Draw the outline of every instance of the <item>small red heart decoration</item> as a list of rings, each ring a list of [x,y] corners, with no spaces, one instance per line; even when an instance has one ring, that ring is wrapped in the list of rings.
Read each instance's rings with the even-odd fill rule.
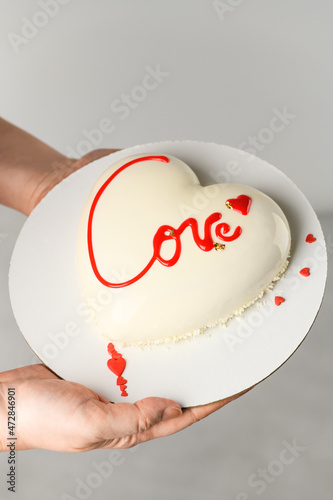
[[[121,376],[124,370],[126,365],[126,361],[121,357],[115,357],[117,358],[112,358],[107,361],[107,365],[108,367],[115,375],[120,376]]]
[[[120,390],[122,391],[126,391],[124,390],[128,387],[124,384],[123,384],[121,385],[120,386]]]
[[[275,299],[275,303],[278,307],[279,306],[284,302],[285,302],[285,299],[284,298],[280,296],[276,296]]]
[[[129,395],[128,394],[125,390],[121,392],[121,396],[125,397]]]
[[[239,195],[237,198],[233,199],[228,199],[226,202],[227,207],[232,209],[242,214],[243,215],[247,215],[249,212],[251,204],[252,201],[250,197],[246,195]]]
[[[310,269],[307,267],[304,268],[299,271],[299,272],[302,276],[307,277],[310,275]]]
[[[119,376],[117,380],[117,385],[125,385],[127,382],[128,381],[121,376]]]
[[[114,343],[109,343],[107,347],[107,350],[110,355],[114,355],[112,354],[115,353],[115,348],[113,344]]]
[[[316,241],[316,239],[313,235],[313,233],[312,235],[311,233],[307,235],[305,241],[308,243],[312,243]]]

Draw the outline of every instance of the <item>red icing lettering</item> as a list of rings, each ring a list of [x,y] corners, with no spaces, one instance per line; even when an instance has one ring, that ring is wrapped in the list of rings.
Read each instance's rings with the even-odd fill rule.
[[[312,235],[311,233],[307,235],[305,241],[308,243],[312,243],[316,241],[316,239],[313,235],[313,233]]]
[[[98,269],[95,258],[92,241],[92,226],[94,213],[99,200],[105,190],[116,177],[125,169],[134,164],[149,160],[159,161],[168,163],[169,159],[164,156],[145,156],[130,161],[123,165],[110,176],[99,189],[94,199],[89,212],[87,234],[88,251],[91,264],[94,273],[97,279],[104,285],[111,288],[119,288],[131,285],[143,277],[149,270],[156,260],[166,267],[174,266],[178,261],[181,255],[182,244],[181,243],[181,235],[188,227],[191,229],[194,241],[201,250],[206,251],[211,251],[214,247],[214,242],[212,238],[211,231],[212,225],[222,218],[222,213],[215,212],[207,217],[204,226],[204,236],[202,239],[199,234],[198,221],[192,217],[187,219],[177,228],[167,225],[160,226],[153,237],[153,255],[143,270],[133,278],[127,281],[119,283],[112,283],[101,276]],[[241,234],[242,232],[241,226],[237,226],[233,233],[228,235],[231,229],[227,223],[221,223],[216,226],[215,231],[216,236],[225,242],[235,241]],[[245,195],[241,195],[234,199],[227,200],[227,206],[245,215],[249,212],[252,199]],[[162,258],[161,251],[163,243],[169,240],[175,240],[175,248],[174,255],[168,259]],[[112,349],[109,354],[113,353]]]
[[[189,218],[180,225],[178,229],[168,225],[164,225],[159,228],[156,233],[153,240],[154,253],[149,266],[150,267],[156,259],[162,264],[169,267],[175,265],[179,259],[181,254],[181,241],[180,236],[187,227],[191,228],[194,240],[199,248],[204,251],[211,251],[214,247],[214,243],[211,234],[211,225],[223,216],[219,213],[215,212],[206,218],[204,229],[204,238],[200,238],[198,230],[198,224],[197,220],[193,218]],[[162,258],[160,253],[163,242],[172,239],[176,241],[176,248],[173,257],[166,259]]]
[[[241,235],[242,231],[240,226],[237,226],[233,234],[229,236],[224,235],[230,231],[230,227],[229,224],[225,223],[221,223],[216,226],[215,231],[216,236],[218,237],[223,241],[227,242],[232,241],[236,239]]]

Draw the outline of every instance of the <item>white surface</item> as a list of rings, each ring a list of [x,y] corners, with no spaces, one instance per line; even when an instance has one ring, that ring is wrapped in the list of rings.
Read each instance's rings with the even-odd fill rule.
[[[135,147],[116,153],[111,161],[137,154],[168,154],[179,157],[194,170],[203,185],[210,184],[212,178],[218,175],[224,177],[231,162],[239,167],[232,181],[254,187],[271,196],[283,209],[290,224],[292,239],[292,251],[289,266],[283,279],[264,297],[262,310],[257,310],[255,304],[243,313],[241,323],[235,318],[228,323],[227,328],[215,327],[196,339],[172,344],[166,349],[163,345],[142,349],[135,347],[121,347],[120,351],[127,363],[123,376],[127,381],[129,403],[153,395],[178,400],[183,407],[203,404],[233,395],[259,382],[278,368],[295,350],[306,335],[316,316],[321,303],[326,277],[326,252],[321,228],[315,214],[302,194],[286,176],[265,162],[228,147],[214,144],[186,142],[166,142]],[[30,216],[19,237],[13,255],[10,271],[10,286],[11,300],[16,319],[28,343],[43,362],[63,378],[81,383],[115,402],[124,400],[115,384],[115,378],[106,367],[108,341],[101,338],[84,316],[78,314],[78,305],[82,302],[79,279],[75,265],[77,230],[82,208],[95,181],[110,165],[110,159],[106,157],[94,162],[65,180],[46,196]],[[287,302],[278,308],[274,304],[274,295],[282,295]],[[301,279],[298,272],[304,267],[310,267],[310,277]],[[318,238],[314,244],[305,243],[305,236],[311,232]]]
[[[97,127],[100,119],[107,116],[115,119],[116,130],[103,136],[104,147],[123,146],[172,138],[189,138],[225,143],[236,146],[268,125],[276,106],[298,116],[257,153],[278,167],[297,183],[316,210],[327,210],[319,214],[328,244],[330,277],[319,316],[309,335],[288,363],[248,394],[205,420],[170,438],[149,443],[130,452],[122,452],[124,462],[89,495],[96,500],[104,500],[110,496],[129,499],[162,500],[240,499],[242,491],[246,500],[317,499],[332,500],[332,472],[333,410],[332,333],[333,290],[332,285],[332,209],[331,128],[333,111],[331,49],[333,41],[332,23],[333,3],[329,0],[280,0],[255,0],[239,2],[227,12],[223,21],[217,16],[211,1],[175,0],[71,1],[16,55],[6,39],[9,31],[20,33],[23,16],[30,18],[40,8],[36,0],[3,1],[0,22],[1,44],[0,108],[3,115],[63,151],[74,148],[85,138],[83,132]],[[107,451],[68,455],[37,450],[19,454],[19,487],[15,497],[20,500],[60,500],[66,494],[74,496],[78,479],[85,481],[95,469],[93,463],[108,459]],[[10,308],[7,285],[10,254],[25,217],[0,206],[0,323],[1,334],[0,367],[4,370],[36,361],[18,329]],[[146,65],[157,65],[170,74],[124,121],[109,109],[112,101],[142,82]],[[248,477],[278,460],[283,440],[294,440],[307,448],[267,484],[263,494],[257,494],[257,489],[248,485]],[[6,488],[7,454],[0,454],[0,497],[5,500],[14,497]]]

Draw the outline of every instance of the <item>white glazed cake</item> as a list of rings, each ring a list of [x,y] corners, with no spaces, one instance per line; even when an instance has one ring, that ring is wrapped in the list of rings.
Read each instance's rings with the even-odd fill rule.
[[[113,164],[96,182],[87,200],[80,219],[77,242],[77,264],[83,297],[88,305],[95,324],[104,336],[123,345],[145,345],[168,342],[197,335],[211,327],[224,323],[253,303],[278,279],[287,267],[290,244],[290,232],[287,220],[281,209],[270,197],[251,187],[237,184],[222,184],[203,187],[194,172],[182,161],[169,155],[147,155],[127,157]]]

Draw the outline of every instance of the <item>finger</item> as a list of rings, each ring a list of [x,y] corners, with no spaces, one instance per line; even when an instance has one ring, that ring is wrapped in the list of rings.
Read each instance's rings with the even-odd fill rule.
[[[55,374],[44,365],[42,364],[35,364],[14,369],[3,372],[0,375],[0,382],[12,382],[19,381],[25,379],[48,379],[59,378]]]
[[[160,422],[179,417],[183,413],[179,404],[171,400],[160,398],[151,397],[139,401],[134,404],[126,403],[120,403],[103,405],[104,417],[101,421],[99,432],[100,441],[104,441],[104,447],[128,447],[135,444],[135,435],[143,433]]]
[[[135,436],[137,444],[145,442],[152,439],[168,436],[178,432],[199,421],[231,402],[237,399],[249,391],[251,388],[238,394],[216,402],[201,406],[183,409],[183,411],[181,415],[171,420],[159,422],[149,429]]]
[[[86,154],[82,157],[80,159],[76,160],[74,164],[74,168],[75,170],[79,169],[88,164],[98,159],[108,155],[116,152],[120,150],[118,149],[97,149]]]
[[[86,154],[79,159],[76,159],[65,157],[60,161],[54,163],[54,174],[51,179],[50,179],[45,191],[42,196],[40,196],[35,204],[37,204],[43,197],[48,192],[56,185],[62,180],[69,176],[75,171],[80,169],[86,165],[100,158],[108,155],[115,152],[120,151],[117,149],[97,149]]]

